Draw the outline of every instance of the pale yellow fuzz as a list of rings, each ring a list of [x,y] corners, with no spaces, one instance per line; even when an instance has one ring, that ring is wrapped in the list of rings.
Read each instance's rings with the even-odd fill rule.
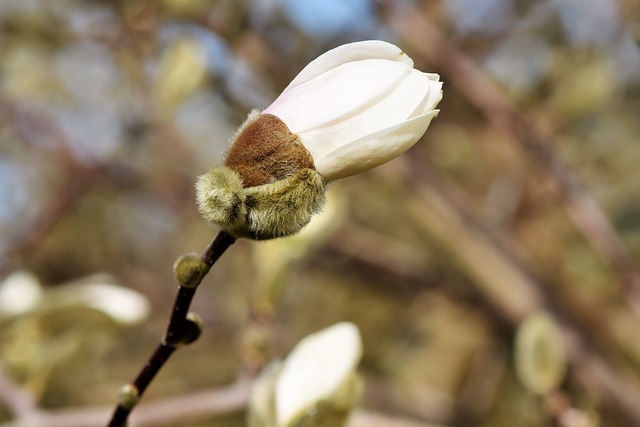
[[[218,225],[224,229],[233,227],[242,222],[246,213],[243,209],[243,199],[241,195],[243,187],[242,180],[237,172],[225,167],[217,167],[212,169],[207,173],[199,177],[196,183],[196,200],[200,214],[208,221]]]
[[[326,182],[315,170],[305,168],[299,170],[287,178],[261,185],[246,188],[242,188],[242,181],[238,173],[226,167],[217,167],[199,178],[196,185],[197,200],[199,211],[204,218],[235,237],[246,237],[257,240],[263,240],[292,235],[301,230],[310,220],[313,215],[321,210],[325,202]]]

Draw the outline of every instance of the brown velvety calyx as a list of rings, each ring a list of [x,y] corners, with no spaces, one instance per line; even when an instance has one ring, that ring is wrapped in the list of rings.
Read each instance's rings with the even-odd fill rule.
[[[244,187],[251,187],[272,182],[290,177],[299,170],[304,168],[315,169],[311,155],[301,142],[298,136],[291,132],[283,121],[271,114],[252,114],[238,132],[227,154],[225,166],[236,171],[242,178]]]

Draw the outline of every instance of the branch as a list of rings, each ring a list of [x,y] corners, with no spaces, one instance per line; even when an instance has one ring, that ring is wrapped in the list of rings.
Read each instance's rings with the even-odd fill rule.
[[[199,260],[201,262],[200,266],[190,266],[189,271],[183,272],[176,271],[176,275],[185,274],[190,277],[177,278],[180,284],[166,333],[153,353],[145,363],[133,382],[123,388],[124,392],[121,396],[107,427],[120,427],[125,426],[129,415],[155,376],[164,365],[172,354],[182,345],[192,342],[200,332],[197,331],[195,336],[187,317],[189,308],[198,286],[214,264],[225,251],[234,243],[236,239],[222,230],[216,237]]]
[[[158,399],[148,403],[141,404],[136,413],[131,416],[130,427],[160,427],[180,424],[182,425],[201,420],[245,411],[249,402],[252,384],[251,380],[244,380],[226,387],[200,391],[174,397]],[[67,409],[55,411],[43,411],[36,417],[24,418],[8,423],[0,424],[0,427],[101,427],[109,413],[109,407],[88,407]],[[374,412],[356,409],[347,426],[352,427],[443,427],[432,424],[385,415]]]

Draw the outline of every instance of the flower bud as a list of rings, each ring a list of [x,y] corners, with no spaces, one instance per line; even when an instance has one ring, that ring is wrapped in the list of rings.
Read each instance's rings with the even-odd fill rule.
[[[176,261],[173,268],[176,281],[182,286],[190,288],[194,288],[197,287],[208,270],[208,267],[199,255],[193,253],[180,256]]]
[[[139,390],[132,384],[126,384],[121,387],[118,393],[118,404],[124,408],[129,409],[133,408],[138,402],[140,398]]]
[[[203,327],[203,323],[201,318],[197,314],[193,312],[189,312],[186,317],[181,335],[177,337],[177,341],[179,345],[188,345],[196,341],[200,336],[202,332]]]
[[[566,360],[561,337],[551,317],[542,312],[535,312],[527,317],[517,330],[515,353],[516,372],[520,380],[527,389],[538,394],[544,394],[549,392],[559,385],[563,378],[566,370]]]
[[[248,237],[254,239],[268,239],[296,234],[323,206],[327,182],[364,171],[393,159],[414,145],[422,136],[438,112],[435,108],[443,96],[438,75],[421,72],[413,68],[413,61],[396,46],[382,41],[365,41],[344,45],[325,53],[305,67],[275,101],[261,113],[253,111],[233,138],[223,167],[214,168],[199,178],[196,187],[198,208],[203,217],[235,237]]]

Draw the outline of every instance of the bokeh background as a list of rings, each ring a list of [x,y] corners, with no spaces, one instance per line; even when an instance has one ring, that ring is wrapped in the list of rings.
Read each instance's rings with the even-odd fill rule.
[[[302,336],[343,320],[354,322],[362,332],[365,351],[361,367],[366,386],[360,410],[389,418],[370,418],[369,426],[412,420],[415,426],[640,426],[640,2],[633,0],[448,0],[434,1],[304,0],[0,0],[0,426],[16,426],[39,413],[38,426],[103,425],[119,386],[131,380],[164,331],[176,290],[171,267],[177,255],[203,251],[217,232],[196,214],[193,179],[221,161],[229,137],[251,109],[266,107],[305,64],[324,51],[347,42],[374,38],[394,42],[411,56],[420,70],[441,73],[445,92],[440,114],[421,141],[404,156],[372,171],[333,184],[327,211],[300,236],[266,243],[239,241],[221,258],[198,291],[192,309],[202,317],[205,329],[199,341],[175,354],[146,393],[144,402],[180,402],[170,413],[137,426],[243,426],[247,389],[229,388],[239,377],[250,378],[268,361],[285,355]],[[523,351],[514,344],[524,321],[543,310],[556,328],[534,331]],[[234,398],[219,405],[203,401],[207,391]],[[566,364],[551,357],[564,353]]]

